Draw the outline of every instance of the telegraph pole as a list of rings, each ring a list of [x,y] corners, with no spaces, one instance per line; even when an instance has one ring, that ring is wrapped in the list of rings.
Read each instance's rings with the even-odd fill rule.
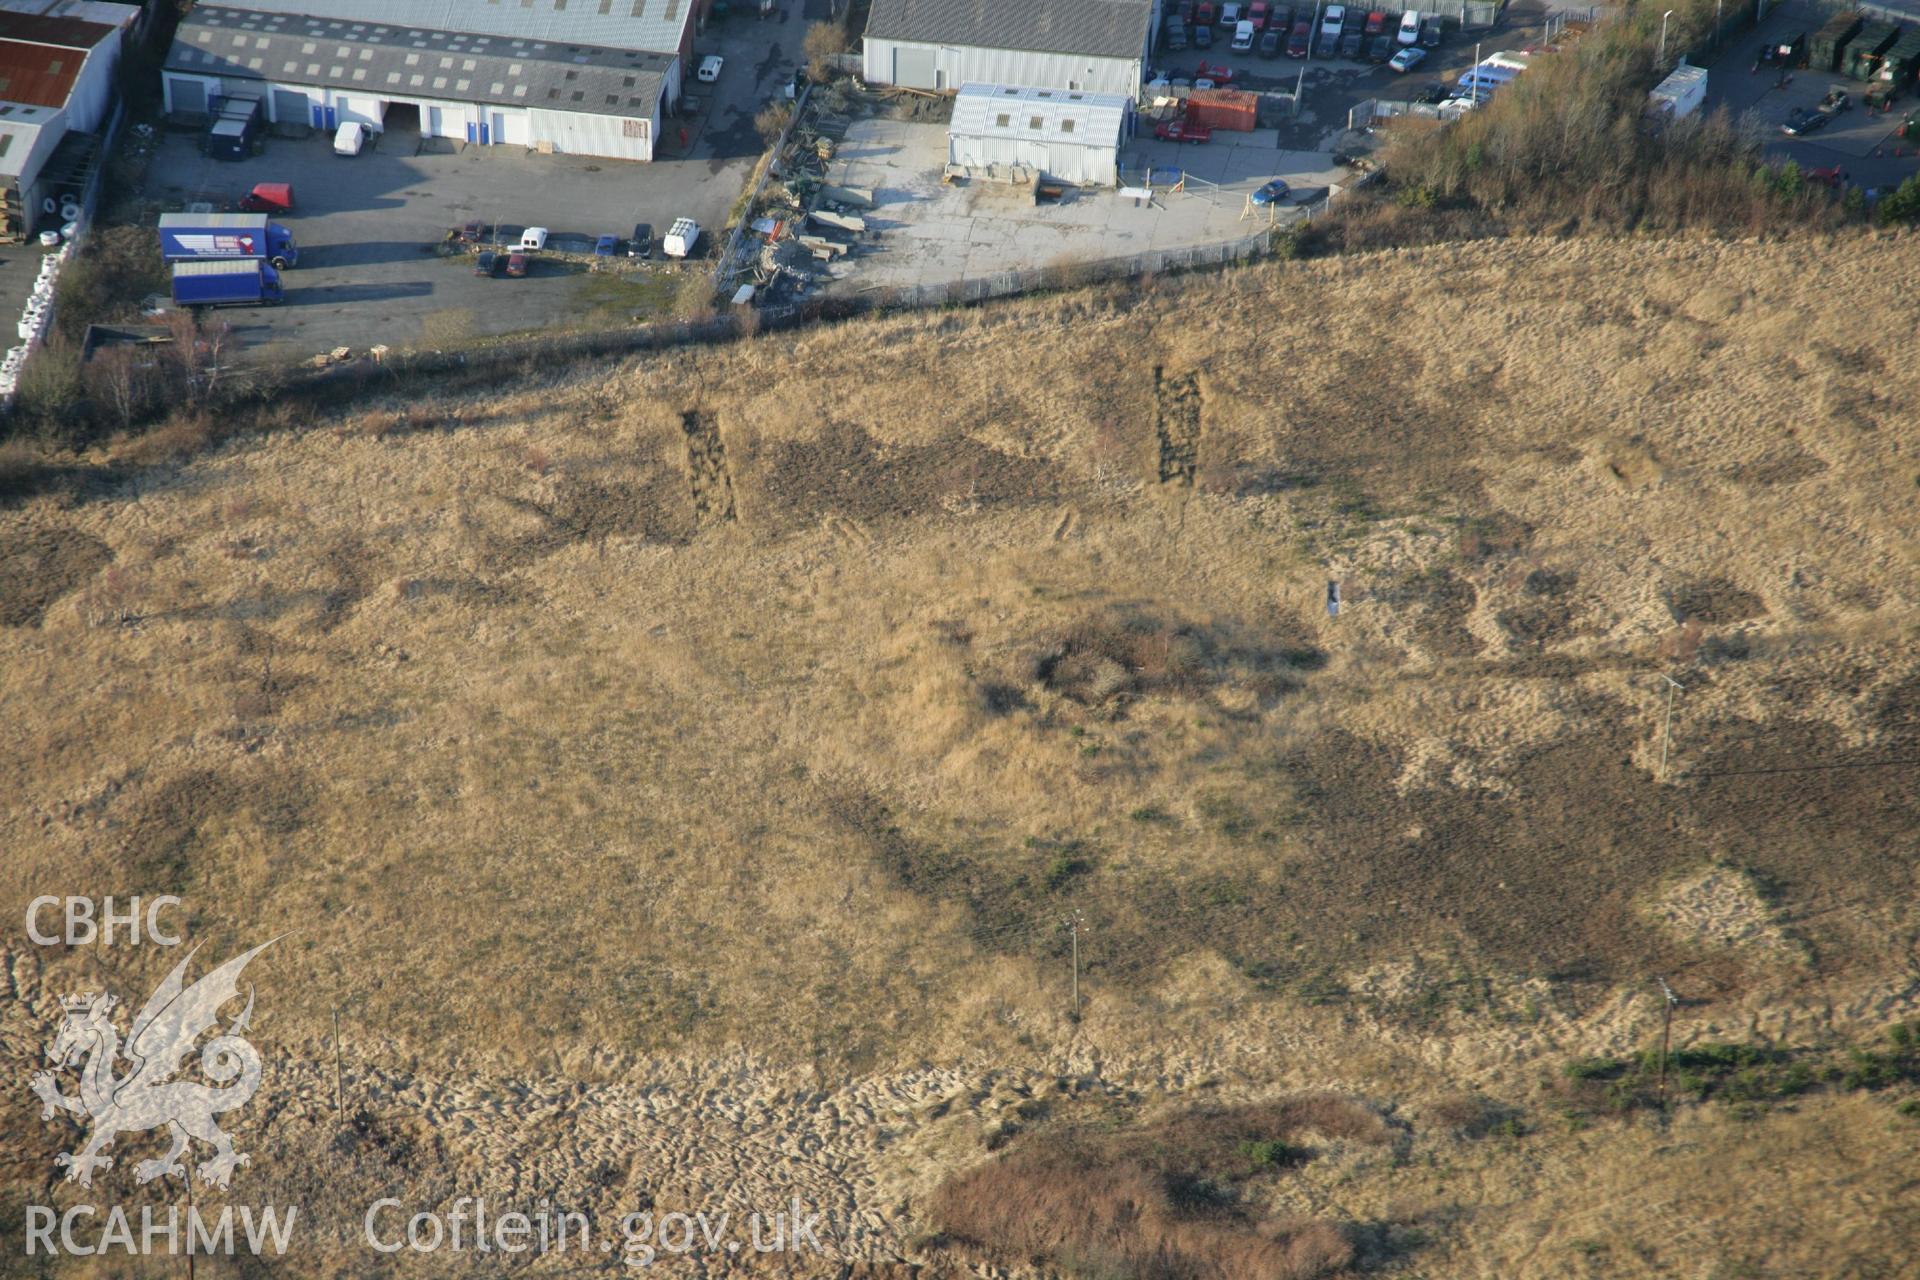
[[[344,1125],[344,1096],[341,1051],[340,1014],[337,1005],[333,1010],[333,1018],[334,1030],[333,1045],[336,1073],[336,1111]]]
[[[1083,916],[1077,911],[1062,922],[1070,934],[1072,973],[1072,1018],[1077,1023],[1081,1016],[1081,1007],[1079,987],[1079,934],[1084,924]]]
[[[1677,1004],[1677,997],[1664,978],[1659,976],[1656,980],[1664,996],[1664,1009],[1663,1028],[1658,1071],[1658,1095],[1661,1112],[1665,1113],[1667,1105],[1667,1071],[1673,1010]]]
[[[1662,782],[1666,781],[1670,738],[1670,731],[1675,692],[1685,688],[1663,672],[1661,677],[1668,685],[1666,712],[1663,728],[1662,747],[1658,780]]]

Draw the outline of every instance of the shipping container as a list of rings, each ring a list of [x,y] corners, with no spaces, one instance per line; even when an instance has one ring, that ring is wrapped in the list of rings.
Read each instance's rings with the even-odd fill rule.
[[[1251,131],[1257,128],[1259,98],[1257,94],[1244,91],[1214,89],[1194,91],[1187,100],[1186,119],[1215,130],[1234,131]]]
[[[1875,21],[1864,25],[1859,33],[1847,43],[1842,54],[1841,71],[1851,78],[1861,80],[1871,79],[1878,70],[1881,55],[1898,39],[1899,30],[1896,23]]]
[[[1885,54],[1881,61],[1877,78],[1891,84],[1897,89],[1913,82],[1920,67],[1920,27],[1905,32]]]
[[[1813,37],[1808,49],[1808,67],[1814,70],[1832,72],[1838,69],[1841,52],[1863,23],[1859,12],[1843,12],[1834,16]]]

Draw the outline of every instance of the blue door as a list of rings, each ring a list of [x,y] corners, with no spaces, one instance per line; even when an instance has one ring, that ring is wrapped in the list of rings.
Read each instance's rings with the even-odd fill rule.
[[[317,130],[323,129],[325,124],[325,114],[324,109],[320,104],[310,103],[310,113],[312,127]]]
[[[489,125],[484,121],[478,125],[479,133],[479,143],[482,145],[490,145]]]
[[[330,104],[325,109],[325,128],[329,133],[334,131],[338,128],[337,115],[337,108]]]
[[[468,143],[472,144],[476,142],[478,137],[478,127],[475,122],[469,120],[466,124],[466,138]]]

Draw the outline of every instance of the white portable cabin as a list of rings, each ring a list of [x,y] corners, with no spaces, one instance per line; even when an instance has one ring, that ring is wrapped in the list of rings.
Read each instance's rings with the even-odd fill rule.
[[[1705,99],[1708,81],[1707,68],[1693,66],[1682,61],[1675,70],[1649,93],[1649,112],[1658,113],[1672,120],[1683,119],[1699,110]]]
[[[949,163],[973,168],[1024,167],[1063,182],[1092,186],[1117,186],[1119,171],[1119,148],[1134,131],[1134,104],[1132,98],[1118,94],[967,83],[956,96],[949,132]]]

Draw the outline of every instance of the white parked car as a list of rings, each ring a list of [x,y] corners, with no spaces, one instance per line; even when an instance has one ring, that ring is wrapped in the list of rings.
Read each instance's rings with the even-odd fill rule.
[[[365,126],[358,122],[349,122],[339,125],[334,140],[333,148],[336,154],[347,156],[354,156],[360,154],[367,140],[367,132]]]
[[[707,55],[701,60],[696,74],[699,81],[706,83],[716,82],[721,73],[724,63],[724,58],[719,55]]]
[[[1231,42],[1230,48],[1235,51],[1247,51],[1253,47],[1255,36],[1254,24],[1249,20],[1241,20],[1236,24],[1234,37]]]
[[[1421,15],[1415,10],[1409,9],[1402,14],[1397,34],[1397,43],[1403,46],[1413,46],[1419,42]]]
[[[545,248],[549,234],[548,228],[535,226],[524,229],[518,248],[522,251],[540,251]]]
[[[1322,36],[1329,36],[1337,39],[1342,35],[1344,20],[1344,5],[1330,4],[1323,10],[1321,32]]]

